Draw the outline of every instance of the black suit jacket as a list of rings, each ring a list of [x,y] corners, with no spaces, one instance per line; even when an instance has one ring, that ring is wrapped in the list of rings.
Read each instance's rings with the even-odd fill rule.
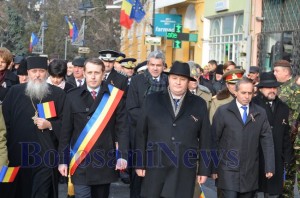
[[[74,184],[89,185],[94,185],[107,184],[117,180],[118,176],[117,172],[114,170],[115,166],[114,162],[115,158],[115,142],[118,142],[119,148],[122,154],[122,158],[127,158],[126,153],[128,146],[128,128],[126,120],[126,112],[123,98],[120,102],[101,135],[91,150],[89,154],[77,169],[72,177],[72,181]],[[60,137],[59,151],[62,155],[60,163],[68,164],[68,151],[69,145],[73,147],[83,129],[93,114],[101,100],[104,93],[110,93],[107,84],[103,82],[100,90],[95,100],[94,101],[85,84],[81,87],[68,91],[65,103],[63,113],[62,133]]]

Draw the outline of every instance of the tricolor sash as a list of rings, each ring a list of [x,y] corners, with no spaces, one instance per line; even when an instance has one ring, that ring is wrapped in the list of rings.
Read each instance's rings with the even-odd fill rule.
[[[2,166],[0,169],[0,183],[4,183],[13,182],[18,172],[20,167],[12,167]]]
[[[123,95],[124,91],[120,90],[112,85],[108,85],[109,90],[111,95],[105,92],[98,106],[79,136],[72,150],[72,147],[71,149],[70,173],[72,176],[79,165],[85,158],[92,148],[102,133],[119,103]]]

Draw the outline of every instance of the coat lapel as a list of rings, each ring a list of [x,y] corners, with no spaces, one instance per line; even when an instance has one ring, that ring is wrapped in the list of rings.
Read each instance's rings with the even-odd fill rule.
[[[188,90],[182,102],[182,104],[178,113],[176,117],[175,116],[175,120],[179,118],[190,105],[187,104],[191,104],[191,94]]]
[[[163,94],[163,101],[165,105],[165,106],[169,112],[172,116],[172,117],[174,120],[175,116],[172,105],[170,99],[170,97],[168,91],[164,91]]]
[[[228,110],[234,113],[234,114],[241,123],[243,123],[243,121],[239,110],[237,104],[236,106],[236,101],[235,99],[231,101],[228,107]],[[247,122],[249,118],[249,117],[248,115],[246,122],[247,124]]]

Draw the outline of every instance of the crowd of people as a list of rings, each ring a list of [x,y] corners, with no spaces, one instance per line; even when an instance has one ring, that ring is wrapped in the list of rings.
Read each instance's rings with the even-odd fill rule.
[[[13,55],[8,49],[1,47],[0,55],[0,169],[5,166],[20,168],[13,182],[0,183],[1,197],[16,198],[51,198],[68,196],[58,194],[59,183],[69,190],[69,196],[84,198],[108,198],[110,193],[110,184],[120,179],[125,183],[130,185],[130,198],[167,198],[200,197],[199,186],[204,185],[208,178],[215,180],[218,197],[231,198],[272,197],[292,197],[295,181],[300,190],[300,181],[295,179],[299,176],[300,150],[299,121],[300,92],[299,79],[293,77],[291,64],[284,60],[279,60],[274,63],[272,72],[262,72],[258,66],[251,66],[248,72],[231,61],[221,64],[214,60],[210,60],[207,65],[202,67],[194,61],[185,62],[174,61],[168,69],[163,51],[158,50],[150,52],[146,60],[138,64],[134,58],[113,50],[99,50],[99,57],[90,58],[76,57],[71,61],[35,56],[26,57]]]

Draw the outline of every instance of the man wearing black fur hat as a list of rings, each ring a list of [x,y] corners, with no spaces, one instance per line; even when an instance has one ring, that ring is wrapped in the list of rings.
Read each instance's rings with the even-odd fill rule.
[[[175,61],[172,66],[168,78],[169,86],[167,90],[154,93],[147,96],[142,108],[142,114],[137,126],[136,143],[136,148],[142,158],[137,158],[138,168],[136,171],[139,176],[143,177],[141,195],[143,197],[171,197],[175,198],[188,197],[193,197],[196,174],[197,172],[197,177],[198,183],[203,184],[211,172],[209,165],[205,165],[204,160],[197,160],[197,151],[206,151],[210,149],[211,144],[209,131],[210,127],[206,102],[201,98],[191,93],[188,89],[188,85],[189,81],[197,81],[190,76],[190,72],[189,65],[186,63]],[[187,160],[187,155],[191,158]],[[148,154],[151,149],[151,155]],[[170,157],[171,154],[176,157]]]
[[[14,86],[10,89],[3,103],[3,114],[7,130],[7,144],[9,164],[10,167],[21,167],[13,183],[2,185],[1,196],[15,198],[38,198],[42,197],[49,198],[53,198],[57,197],[58,187],[58,176],[56,156],[60,131],[62,111],[65,95],[63,90],[55,86],[50,85],[46,81],[48,75],[47,70],[47,57],[27,57],[28,83],[26,83]]]

